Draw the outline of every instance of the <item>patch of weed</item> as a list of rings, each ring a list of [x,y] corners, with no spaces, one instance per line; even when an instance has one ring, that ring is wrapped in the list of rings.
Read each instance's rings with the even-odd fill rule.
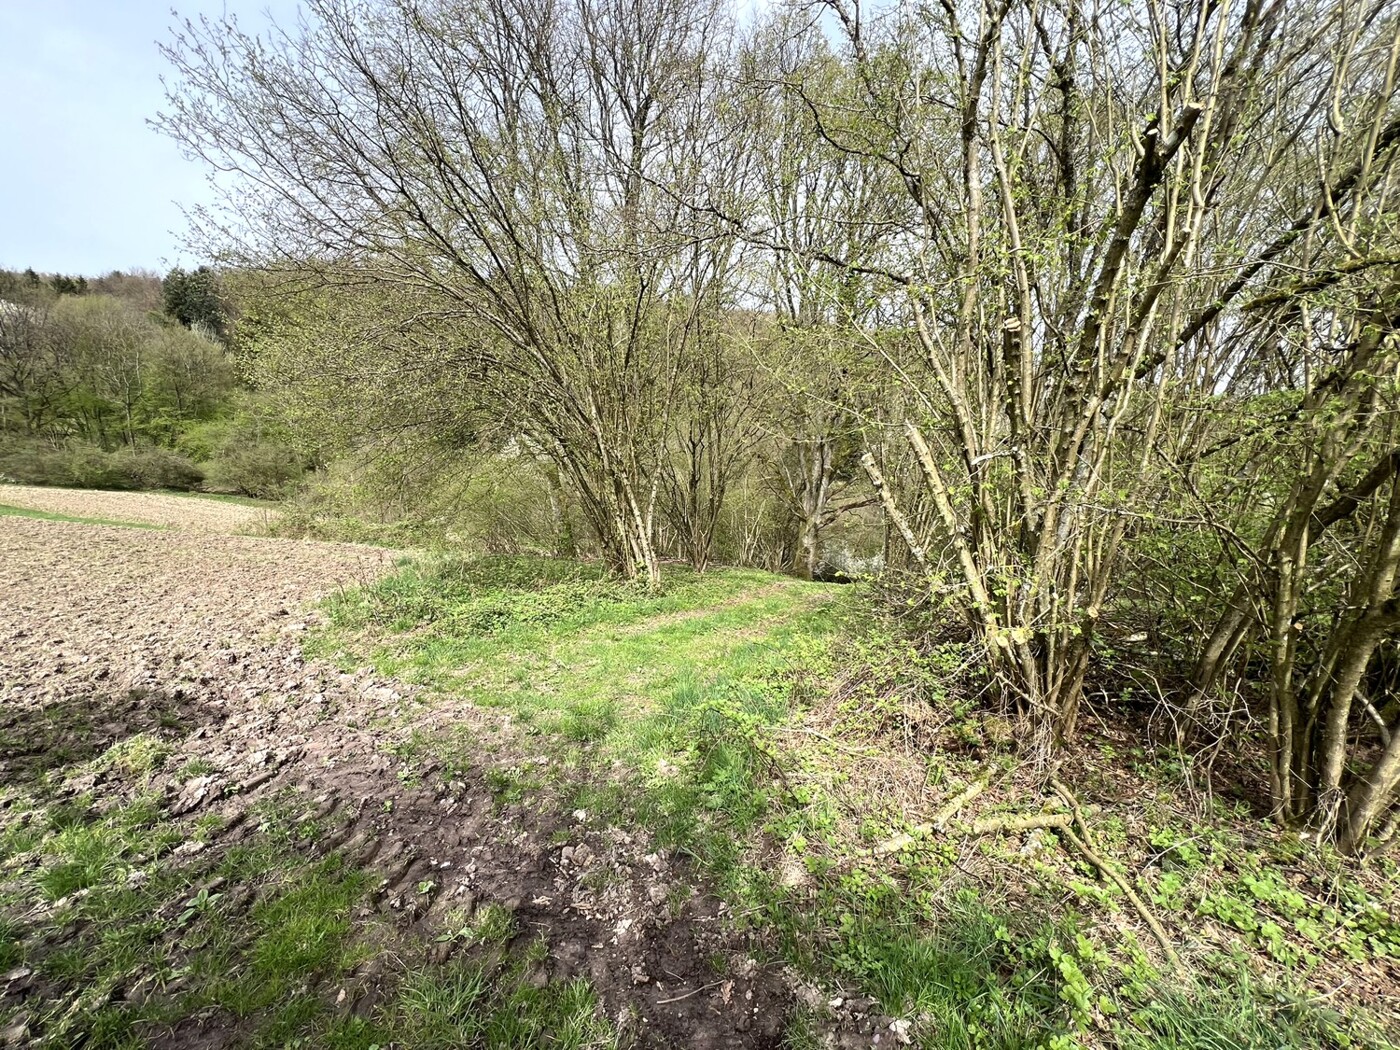
[[[211,774],[218,768],[210,761],[200,758],[193,758],[184,763],[176,773],[177,778],[184,780]]]
[[[145,776],[161,767],[170,753],[171,745],[152,734],[141,733],[111,745],[99,761],[102,765],[129,776]]]
[[[1149,997],[1116,1029],[1121,1050],[1233,1050],[1250,1046],[1276,1050],[1311,1050],[1315,1048],[1388,1047],[1393,1045],[1363,1018],[1346,1018],[1329,1009],[1277,988],[1261,987],[1242,971],[1229,981],[1169,986],[1153,986]]]

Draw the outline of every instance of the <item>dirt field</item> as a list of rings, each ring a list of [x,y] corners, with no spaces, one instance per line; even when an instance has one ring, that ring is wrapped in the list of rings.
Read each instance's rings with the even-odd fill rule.
[[[262,507],[218,499],[145,492],[94,491],[7,484],[0,487],[0,504],[72,517],[147,524],[184,531],[224,534],[245,534],[260,531],[274,512]]]
[[[544,979],[589,978],[611,1018],[626,1017],[639,1045],[663,1047],[774,1047],[795,992],[791,976],[751,963],[719,903],[689,887],[678,864],[623,829],[592,825],[585,814],[495,805],[487,781],[493,765],[549,764],[520,743],[499,718],[456,701],[428,702],[398,682],[302,659],[300,644],[313,598],[384,573],[399,553],[353,546],[224,535],[259,513],[233,505],[170,497],[7,489],[4,499],[22,497],[62,513],[156,520],[176,528],[160,531],[10,517],[0,519],[0,783],[13,794],[44,785],[66,798],[90,791],[110,803],[137,790],[159,794],[163,819],[222,818],[210,854],[257,836],[260,801],[291,796],[327,832],[308,847],[315,855],[337,850],[378,876],[373,908],[400,938],[366,963],[350,986],[323,991],[342,1011],[373,1012],[390,962],[419,951],[441,962],[454,946],[432,943],[447,911],[501,903],[550,948]],[[47,978],[39,959],[63,948],[67,933],[46,932],[36,913],[18,918],[31,962],[0,981],[0,1016],[14,1016],[7,1037],[19,1045],[44,1036],[42,1019],[79,992]],[[462,768],[405,778],[392,753],[417,730],[471,725],[495,752]],[[112,769],[73,776],[82,763],[143,732],[168,742],[172,755],[139,785]],[[205,1009],[149,1036],[157,1046],[238,1046],[248,1038],[247,1022]],[[714,978],[716,955],[740,959],[731,981]],[[255,905],[252,887],[231,887],[230,897]],[[837,1045],[870,1045],[870,1036],[851,1036]]]

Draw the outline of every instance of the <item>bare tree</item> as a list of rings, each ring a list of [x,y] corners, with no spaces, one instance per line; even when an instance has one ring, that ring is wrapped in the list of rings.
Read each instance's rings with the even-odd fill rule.
[[[165,51],[177,74],[158,125],[216,168],[238,176],[227,214],[202,216],[209,241],[244,264],[317,270],[328,282],[347,272],[411,291],[422,306],[411,322],[450,330],[485,390],[568,480],[607,560],[620,571],[661,580],[654,539],[660,464],[706,284],[720,275],[693,246],[701,235],[675,192],[706,177],[696,146],[707,141],[703,108],[727,30],[716,6],[697,0],[638,5],[621,0],[578,0],[562,6],[533,0],[311,1],[306,25],[259,41],[230,22],[187,24]]]
[[[66,343],[60,338],[51,320],[49,303],[23,303],[0,300],[0,427],[21,429],[34,434],[45,434],[62,423],[64,400],[71,386]]]
[[[830,156],[811,119],[808,96],[835,98],[846,70],[823,34],[798,11],[780,15],[755,36],[743,67],[745,146],[755,170],[755,188],[746,217],[728,213],[729,221],[746,227],[750,239],[768,252],[767,264],[755,276],[750,294],[765,304],[777,323],[763,363],[774,392],[768,414],[772,436],[766,457],[775,488],[792,513],[797,533],[791,570],[810,579],[822,564],[823,532],[844,513],[872,502],[865,493],[853,498],[846,490],[855,475],[863,412],[871,400],[868,330],[876,324],[877,296],[871,276],[860,272],[860,263],[879,256],[904,206],[886,171],[857,153]],[[787,86],[800,80],[805,94],[795,95]]]

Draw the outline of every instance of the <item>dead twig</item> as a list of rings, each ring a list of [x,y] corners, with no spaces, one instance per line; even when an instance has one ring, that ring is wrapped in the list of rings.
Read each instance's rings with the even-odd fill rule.
[[[942,831],[951,819],[971,801],[980,795],[987,788],[994,767],[989,763],[979,776],[936,813],[931,825],[935,830]]]
[[[701,993],[721,986],[725,982],[721,981],[717,981],[677,996],[670,998],[658,1000],[656,1005],[665,1005],[681,1001]]]
[[[963,837],[1026,831],[1044,828],[1069,829],[1071,822],[1071,815],[1067,813],[1013,813],[978,817],[969,824],[960,825],[950,830],[961,833]],[[944,830],[934,823],[924,823],[911,828],[909,832],[900,833],[874,847],[873,852],[875,856],[884,856],[907,848],[921,839]]]

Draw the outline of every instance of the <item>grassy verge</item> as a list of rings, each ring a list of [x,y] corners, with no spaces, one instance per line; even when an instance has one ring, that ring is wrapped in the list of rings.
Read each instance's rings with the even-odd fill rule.
[[[48,520],[147,529],[164,529],[161,525],[122,520],[84,517],[67,515],[26,508],[0,504],[0,517],[11,516]]]
[[[621,825],[642,823],[661,844],[686,852],[768,948],[834,996],[791,1024],[789,1045],[811,1047],[843,994],[869,995],[919,1045],[946,1047],[1342,1047],[1386,1045],[1380,1021],[1335,1005],[1327,982],[1400,955],[1400,933],[1381,899],[1330,857],[1302,857],[1297,845],[1250,846],[1228,806],[1193,817],[1183,808],[1171,756],[1121,754],[1102,741],[1077,784],[1121,805],[1094,818],[1098,844],[1183,940],[1188,969],[1170,974],[1116,885],[1061,847],[1053,831],[1006,837],[922,836],[930,798],[948,798],[990,767],[1004,791],[988,793],[990,811],[1022,805],[1030,794],[992,724],[942,694],[953,654],[924,659],[870,620],[853,590],[807,584],[748,571],[720,570],[701,578],[673,569],[660,596],[606,578],[594,567],[540,559],[448,560],[415,561],[371,588],[339,596],[330,606],[331,626],[311,641],[314,651],[507,710],[551,758],[547,773],[530,766],[494,773],[503,798],[587,809]],[[472,747],[461,736],[417,740],[399,757],[453,761]],[[1121,784],[1101,770],[1133,769]]]

